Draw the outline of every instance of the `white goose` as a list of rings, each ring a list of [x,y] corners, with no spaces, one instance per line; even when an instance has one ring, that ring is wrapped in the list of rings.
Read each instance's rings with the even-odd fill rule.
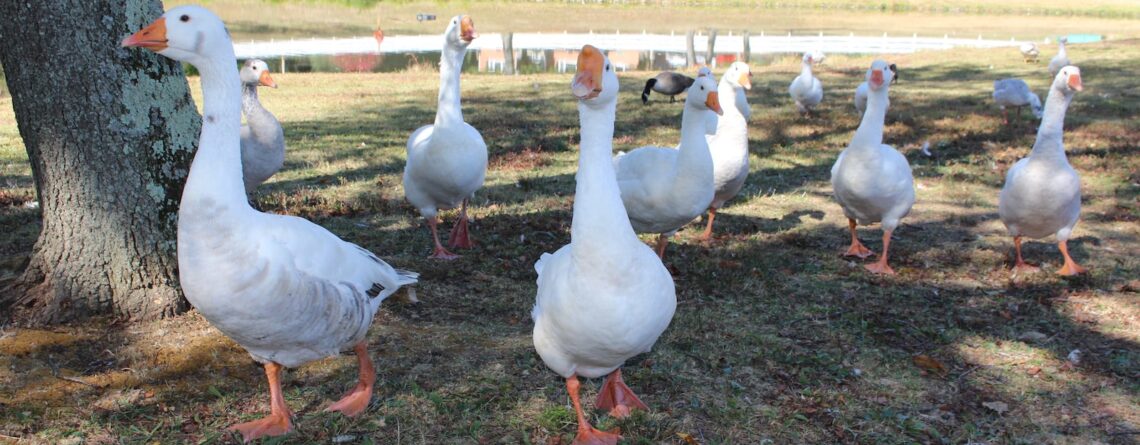
[[[1067,39],[1066,37],[1062,37],[1057,40],[1059,46],[1057,54],[1051,59],[1048,65],[1048,69],[1051,76],[1056,76],[1059,71],[1064,67],[1069,66],[1070,62],[1067,56],[1066,47]]]
[[[1044,114],[1030,155],[1016,162],[1006,175],[1006,181],[999,195],[999,216],[1014,240],[1016,252],[1016,269],[1030,271],[1038,269],[1023,262],[1021,251],[1021,237],[1040,238],[1055,235],[1065,262],[1058,273],[1062,275],[1081,274],[1087,270],[1075,263],[1068,253],[1067,242],[1079,218],[1081,202],[1080,177],[1067,160],[1063,143],[1063,128],[1066,111],[1075,93],[1084,89],[1079,67],[1068,66],[1061,69],[1054,79],[1046,100]]]
[[[1023,60],[1027,63],[1036,63],[1038,59],[1039,54],[1039,50],[1034,42],[1026,42],[1019,45],[1019,50],[1023,56]]]
[[[867,80],[858,85],[855,91],[853,100],[855,108],[860,115],[865,111],[866,107],[869,90]],[[892,63],[888,66],[892,73],[892,78],[891,85],[898,81],[897,65]]]
[[[536,264],[538,290],[532,314],[535,324],[533,335],[535,348],[547,366],[564,378],[578,418],[578,433],[574,444],[615,444],[619,435],[599,431],[590,426],[581,409],[578,376],[593,378],[609,374],[597,400],[597,408],[610,410],[617,418],[628,414],[630,409],[648,409],[621,379],[620,366],[630,357],[648,351],[670,323],[676,306],[674,283],[670,274],[656,255],[638,239],[625,212],[610,160],[619,83],[610,63],[597,48],[587,45],[581,50],[571,90],[577,98],[581,125],[580,153],[571,229],[571,243],[550,254],[544,254]]]
[[[706,240],[711,238],[713,223],[717,210],[728,200],[737,195],[742,188],[749,172],[748,128],[747,124],[752,112],[744,90],[751,90],[751,73],[748,64],[741,62],[734,62],[722,76],[717,89],[718,98],[732,98],[732,106],[723,107],[723,115],[719,117],[715,134],[706,136],[713,164],[714,197],[708,209],[708,220],[706,228],[701,237]]]
[[[449,236],[449,246],[453,248],[472,248],[468,232],[467,204],[474,193],[484,182],[488,157],[486,145],[479,131],[464,121],[460,104],[460,72],[465,53],[470,43],[477,35],[471,17],[464,15],[452,18],[443,36],[444,41],[440,69],[440,87],[437,112],[434,124],[418,128],[410,137],[407,144],[407,164],[404,172],[403,183],[407,200],[418,209],[429,225],[434,243],[432,258],[453,259],[459,257],[440,244],[437,230],[439,210],[460,207],[459,217]]]
[[[258,99],[258,86],[278,87],[270,75],[267,63],[259,59],[251,59],[246,61],[240,71],[240,76],[242,83],[242,108],[247,124],[241,127],[241,151],[244,185],[247,193],[252,193],[256,187],[268,179],[284,166],[285,142],[281,125],[272,113],[265,109]]]
[[[798,111],[802,114],[809,114],[813,108],[821,102],[823,97],[823,90],[822,85],[818,78],[814,77],[811,66],[814,60],[812,53],[804,53],[802,60],[801,74],[794,79],[789,87],[789,93],[794,101]]]
[[[881,222],[883,230],[883,252],[878,262],[864,266],[871,272],[881,274],[895,274],[888,264],[888,252],[891,234],[911,208],[915,200],[912,172],[905,157],[891,146],[883,144],[883,129],[886,111],[889,105],[888,88],[893,75],[885,61],[876,60],[866,74],[869,85],[868,106],[850,144],[839,156],[831,171],[831,181],[836,199],[843,209],[849,221],[852,244],[844,254],[864,258],[874,254],[858,241],[855,225]]]
[[[280,381],[282,367],[292,367],[354,349],[360,364],[360,381],[343,399],[327,408],[352,416],[364,411],[371,396],[375,373],[367,352],[366,333],[381,302],[402,286],[416,283],[416,273],[396,270],[365,249],[342,240],[322,227],[297,217],[260,213],[250,207],[242,190],[242,172],[240,152],[241,86],[231,41],[222,21],[209,11],[196,5],[173,8],[147,27],[122,41],[122,45],[149,49],[169,58],[193,64],[200,72],[203,96],[203,119],[199,145],[181,198],[177,235],[180,282],[188,301],[214,326],[245,348],[254,359],[264,364],[270,388],[272,414],[262,419],[233,426],[248,441],[258,437],[283,434],[291,430],[290,411],[282,396]]]
[[[677,148],[646,146],[615,156],[613,161],[622,200],[634,230],[640,233],[659,233],[656,251],[662,258],[670,236],[705,211],[714,198],[713,162],[705,135],[715,132],[716,124],[708,109],[722,115],[715,83],[710,75],[700,75],[688,90],[682,115],[681,140]]]
[[[992,95],[994,102],[1002,109],[1004,123],[1009,124],[1008,113],[1007,107],[1016,107],[1018,119],[1020,116],[1022,107],[1029,106],[1034,115],[1038,118],[1042,118],[1042,105],[1038,96],[1032,92],[1027,84],[1024,80],[1016,78],[994,80],[994,90]]]

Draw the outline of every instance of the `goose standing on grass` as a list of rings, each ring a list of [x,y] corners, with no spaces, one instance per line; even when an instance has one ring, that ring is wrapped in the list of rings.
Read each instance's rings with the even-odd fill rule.
[[[789,87],[789,92],[796,105],[798,111],[802,114],[808,115],[821,101],[823,97],[823,92],[822,85],[818,78],[814,77],[811,66],[813,64],[814,58],[811,53],[805,53],[802,59],[801,74],[794,79]]]
[[[1048,68],[1051,76],[1056,76],[1059,71],[1064,67],[1069,66],[1070,62],[1067,56],[1066,48],[1067,38],[1065,37],[1058,38],[1058,45],[1059,45],[1057,54],[1049,61]]]
[[[609,375],[595,402],[598,409],[607,409],[614,417],[624,417],[633,409],[648,409],[622,380],[620,367],[627,359],[649,350],[670,323],[676,306],[674,282],[659,258],[637,237],[625,212],[611,163],[612,143],[619,83],[609,61],[597,48],[587,45],[581,51],[571,89],[578,101],[581,129],[579,164],[577,174],[570,243],[552,254],[544,253],[535,265],[538,288],[532,315],[534,321],[533,340],[535,348],[547,366],[566,379],[566,386],[577,415],[578,432],[573,444],[616,444],[619,435],[594,429],[586,419],[579,398],[579,376],[593,378]]]
[[[676,102],[675,96],[682,93],[690,87],[693,83],[694,79],[679,73],[673,72],[662,72],[647,81],[641,96],[644,105],[648,103],[651,91],[670,96],[670,103]]]
[[[995,103],[999,106],[1002,111],[1004,124],[1009,124],[1008,113],[1007,107],[1017,107],[1017,116],[1019,120],[1022,108],[1028,105],[1036,117],[1041,119],[1043,109],[1039,96],[1032,92],[1027,84],[1024,80],[1015,78],[1008,78],[994,81],[994,90],[992,96]]]
[[[1023,56],[1023,60],[1027,63],[1036,63],[1038,60],[1039,50],[1035,43],[1031,42],[1025,42],[1020,45],[1019,48],[1020,51]]]
[[[222,21],[209,11],[196,5],[172,8],[152,24],[121,41],[124,47],[141,47],[195,66],[200,73],[203,99],[201,137],[182,196],[178,215],[177,248],[180,283],[188,301],[212,324],[247,350],[256,361],[263,363],[269,383],[271,414],[265,418],[232,426],[248,442],[258,437],[281,435],[292,430],[291,413],[281,394],[281,369],[339,354],[344,349],[354,349],[360,364],[359,383],[340,400],[325,409],[353,416],[367,409],[376,375],[367,350],[366,333],[381,302],[401,287],[416,283],[416,273],[394,269],[371,253],[300,217],[261,213],[251,208],[243,192],[240,144],[242,88],[230,37]]]
[[[702,214],[714,199],[713,162],[706,135],[716,130],[716,124],[705,111],[712,110],[718,115],[722,114],[715,82],[710,75],[703,75],[696,78],[687,95],[682,113],[681,140],[677,148],[646,146],[615,156],[613,161],[622,200],[634,230],[640,233],[659,233],[656,250],[662,258],[670,236],[683,226]]]
[[[734,62],[722,76],[717,89],[718,98],[732,98],[731,105],[723,108],[723,116],[719,116],[715,134],[706,136],[713,163],[714,198],[708,209],[708,220],[706,228],[700,238],[707,240],[711,238],[713,224],[717,209],[724,205],[726,201],[737,195],[742,188],[749,172],[748,125],[751,109],[744,91],[751,89],[751,74],[749,65],[742,62]]]
[[[1066,111],[1075,93],[1084,89],[1079,67],[1068,66],[1061,69],[1052,83],[1046,100],[1044,113],[1033,148],[1028,157],[1021,159],[1007,172],[1005,184],[999,195],[999,216],[1014,240],[1016,255],[1015,269],[1030,272],[1038,269],[1023,262],[1021,251],[1021,237],[1040,238],[1055,234],[1064,262],[1058,273],[1062,275],[1075,275],[1087,271],[1070,257],[1066,244],[1078,220],[1081,206],[1080,177],[1067,160],[1063,143],[1063,128]]]
[[[449,248],[469,248],[473,246],[468,233],[467,207],[472,196],[483,185],[488,158],[487,147],[478,130],[464,121],[460,103],[460,71],[469,43],[477,36],[471,17],[465,15],[453,17],[443,35],[444,42],[440,68],[440,87],[437,112],[434,124],[421,127],[412,134],[407,143],[407,164],[404,172],[403,183],[407,200],[420,211],[432,233],[434,248],[431,258],[454,259],[459,256],[447,250],[440,242],[437,229],[439,210],[460,207],[459,216],[449,236]]]
[[[883,251],[877,263],[865,265],[866,269],[877,274],[895,274],[888,264],[888,250],[892,232],[899,225],[900,219],[908,213],[915,201],[915,195],[912,173],[906,158],[891,146],[882,143],[886,110],[889,105],[888,91],[893,75],[885,61],[875,60],[866,74],[869,87],[867,108],[849,146],[840,154],[831,171],[831,180],[835,197],[848,219],[851,236],[851,246],[843,255],[865,258],[874,254],[859,242],[855,225],[881,222],[883,233]]]
[[[258,86],[278,87],[270,75],[267,63],[259,59],[251,59],[246,61],[240,71],[240,76],[242,83],[242,108],[247,124],[241,127],[241,153],[244,183],[246,193],[251,194],[257,186],[264,182],[282,168],[284,163],[285,143],[282,127],[274,115],[262,106],[258,98]]]
[[[866,108],[867,98],[869,90],[867,80],[858,85],[855,91],[854,98],[854,105],[860,115],[864,112]],[[896,64],[893,63],[888,66],[892,73],[892,78],[891,83],[892,85],[899,80]]]

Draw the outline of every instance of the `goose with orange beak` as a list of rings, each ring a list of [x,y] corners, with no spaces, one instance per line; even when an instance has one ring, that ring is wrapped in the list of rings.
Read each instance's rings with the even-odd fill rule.
[[[713,223],[717,210],[727,201],[737,195],[742,188],[749,172],[748,130],[747,123],[752,111],[745,92],[751,89],[751,73],[748,64],[734,61],[723,75],[718,86],[718,97],[732,99],[731,103],[723,109],[723,115],[718,118],[715,134],[706,136],[713,161],[714,197],[708,208],[708,219],[706,228],[701,237],[704,241],[711,239]]]
[[[368,409],[376,374],[368,353],[366,333],[382,301],[402,287],[416,283],[416,273],[394,269],[375,255],[300,217],[262,213],[251,208],[244,193],[240,144],[242,102],[240,77],[235,62],[233,45],[222,21],[213,13],[197,5],[173,8],[149,26],[122,41],[122,46],[147,48],[169,58],[193,64],[200,73],[203,100],[201,135],[178,208],[177,247],[179,279],[186,298],[206,320],[249,352],[265,369],[270,395],[270,416],[232,426],[248,442],[260,437],[283,435],[292,430],[292,414],[283,397],[281,382],[283,369],[354,350],[360,367],[359,381],[343,398],[326,409],[354,417]]]
[[[888,253],[892,233],[898,226],[902,218],[908,214],[915,201],[915,194],[912,172],[905,157],[891,146],[882,143],[886,111],[889,106],[888,92],[893,73],[885,61],[875,60],[866,75],[869,90],[866,110],[863,114],[862,120],[849,145],[839,156],[831,171],[831,180],[835,198],[845,212],[851,237],[851,245],[843,255],[865,258],[874,254],[858,241],[856,225],[880,222],[883,230],[883,252],[878,261],[864,266],[869,271],[876,274],[896,274],[888,263]]]
[[[714,199],[713,162],[706,135],[718,128],[717,117],[724,114],[720,104],[715,80],[709,75],[699,75],[688,90],[682,115],[680,144],[676,148],[652,146],[639,147],[627,153],[620,153],[613,160],[622,199],[634,230],[640,233],[659,233],[656,248],[659,256],[663,258],[669,238],[683,226],[702,214]]]
[[[609,410],[612,416],[625,416],[633,409],[648,409],[622,380],[620,366],[631,357],[649,350],[670,323],[676,306],[674,282],[658,256],[636,236],[623,207],[611,159],[619,82],[610,62],[596,47],[586,45],[580,53],[571,91],[578,102],[581,138],[570,242],[552,254],[544,253],[536,265],[538,290],[532,314],[534,346],[546,365],[564,378],[578,419],[578,433],[573,443],[577,445],[616,444],[619,435],[597,430],[591,426],[581,406],[579,377],[594,378],[608,375],[596,403],[597,408]]]
[[[1063,126],[1067,109],[1076,93],[1084,89],[1079,67],[1065,66],[1059,70],[1049,90],[1035,143],[1029,156],[1016,162],[1006,175],[1006,180],[999,196],[999,216],[1014,240],[1016,254],[1014,271],[1032,272],[1038,269],[1024,262],[1021,252],[1022,237],[1042,238],[1055,234],[1063,259],[1062,267],[1056,272],[1061,275],[1076,275],[1088,271],[1073,260],[1069,253],[1067,243],[1079,218],[1081,205],[1080,176],[1067,160],[1063,140]]]
[[[247,194],[252,194],[255,189],[283,167],[285,155],[285,141],[281,124],[261,103],[258,96],[258,86],[265,86],[276,89],[278,85],[270,75],[268,65],[260,59],[250,59],[244,63],[239,73],[242,83],[242,109],[246,122],[241,129],[241,149],[244,185]]]
[[[464,121],[461,105],[460,75],[466,49],[477,35],[471,16],[464,15],[453,17],[443,35],[443,51],[440,68],[440,88],[434,124],[422,126],[413,132],[407,143],[407,162],[403,177],[406,199],[418,209],[428,225],[433,239],[433,252],[431,258],[450,260],[460,257],[441,245],[438,234],[439,210],[459,208],[459,216],[449,236],[449,248],[472,248],[474,244],[469,236],[467,207],[476,190],[482,187],[486,171],[488,156],[486,144],[479,131]]]

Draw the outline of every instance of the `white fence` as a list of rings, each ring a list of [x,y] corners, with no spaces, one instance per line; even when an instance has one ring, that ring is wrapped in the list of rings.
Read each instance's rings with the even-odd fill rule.
[[[986,48],[1019,46],[1023,41],[1005,40],[970,39],[942,37],[894,36],[838,36],[768,35],[750,36],[750,49],[753,54],[772,53],[799,53],[816,50],[826,53],[909,53],[926,50],[943,50],[957,47]],[[373,37],[330,39],[308,39],[239,43],[235,44],[236,56],[241,59],[309,55],[377,53],[396,53],[438,51],[442,45],[441,36],[437,35],[417,36],[387,36],[379,46]],[[607,50],[624,50],[686,52],[686,35],[636,34],[588,34],[514,33],[513,38],[513,50],[579,49],[586,43]],[[716,38],[715,53],[736,54],[743,52],[743,38],[739,35],[721,35]],[[501,34],[481,34],[468,48],[476,50],[501,50],[503,46]],[[707,45],[708,35],[694,36],[694,47],[702,55]]]

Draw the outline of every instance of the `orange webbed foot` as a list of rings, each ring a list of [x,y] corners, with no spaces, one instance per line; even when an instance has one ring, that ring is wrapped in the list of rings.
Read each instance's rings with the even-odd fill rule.
[[[329,406],[323,411],[328,412],[337,411],[348,417],[354,417],[362,413],[367,407],[371,398],[372,388],[359,384],[351,390],[340,400]]]
[[[1024,262],[1014,264],[1014,270],[1016,273],[1029,274],[1039,272],[1040,268],[1029,264]]]
[[[474,245],[469,236],[468,227],[468,222],[467,218],[463,217],[456,224],[450,233],[449,240],[449,247],[453,248],[471,249]]]
[[[616,445],[621,436],[619,434],[607,432],[595,429],[591,425],[584,428],[580,428],[572,444],[573,445]]]
[[[624,382],[619,369],[613,372],[606,380],[596,400],[596,407],[599,409],[609,410],[609,414],[613,417],[618,418],[623,418],[628,417],[632,409],[639,409],[648,411],[648,406],[644,404]]]
[[[1085,273],[1089,270],[1075,263],[1065,263],[1057,272],[1058,274],[1064,276],[1073,276]]]
[[[229,431],[236,431],[242,434],[244,444],[256,439],[264,437],[280,436],[289,433],[292,429],[292,424],[287,415],[282,415],[272,414],[268,416],[257,420],[234,425],[228,428]]]
[[[864,265],[864,268],[870,272],[875,274],[896,275],[895,271],[884,261],[881,261],[870,264]]]
[[[461,256],[449,251],[441,246],[438,246],[428,258],[432,259],[455,260]]]
[[[854,256],[860,258],[866,258],[871,256],[875,253],[858,242],[854,242],[844,253],[843,256]]]

